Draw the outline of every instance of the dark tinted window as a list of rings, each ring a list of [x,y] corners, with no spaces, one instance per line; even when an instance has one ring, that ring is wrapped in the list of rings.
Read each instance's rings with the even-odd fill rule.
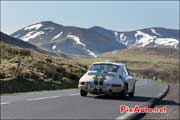
[[[108,64],[95,64],[90,67],[90,71],[100,71],[113,72],[117,72],[119,67],[118,65]]]

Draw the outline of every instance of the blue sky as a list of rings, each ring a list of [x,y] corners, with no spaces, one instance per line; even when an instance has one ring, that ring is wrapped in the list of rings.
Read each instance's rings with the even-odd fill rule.
[[[168,28],[179,29],[179,1],[148,1],[149,2],[143,1],[126,1],[128,2],[122,1],[108,1],[104,2],[100,1],[90,1],[86,2],[80,1],[66,1],[68,2],[62,1],[31,1],[1,1],[1,31],[2,31],[8,34],[12,33],[30,24],[42,21],[53,21],[60,24],[70,26],[75,26],[87,28],[94,26],[100,26],[111,29],[121,31],[126,31],[143,28],[154,27],[164,27]]]

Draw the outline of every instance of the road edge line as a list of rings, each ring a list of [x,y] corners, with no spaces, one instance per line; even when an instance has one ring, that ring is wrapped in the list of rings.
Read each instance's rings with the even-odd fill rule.
[[[28,99],[25,101],[35,101],[40,100],[51,99],[61,97],[63,96],[49,96],[51,97],[47,97],[37,98]]]
[[[9,102],[2,102],[4,103],[0,103],[0,105],[6,105],[11,103]]]

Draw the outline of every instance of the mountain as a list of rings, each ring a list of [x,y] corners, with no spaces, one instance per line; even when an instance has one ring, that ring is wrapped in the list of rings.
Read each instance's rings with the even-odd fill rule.
[[[174,48],[170,47],[166,47],[162,46],[155,47],[145,46],[147,47],[131,48],[130,48],[122,50],[118,50],[114,51],[101,54],[100,56],[105,57],[110,57],[114,58],[123,56],[124,58],[127,57],[131,56],[135,57],[136,56],[140,56],[147,57],[147,58],[151,56],[154,58],[162,57],[165,58],[172,58],[179,59],[179,49]]]
[[[94,56],[95,58],[98,54],[102,53],[119,49],[127,48],[124,44],[120,43],[119,42],[102,35],[92,30],[69,26],[64,26],[54,23],[50,21],[43,21],[45,22],[36,23],[23,28],[12,34],[12,36],[18,38],[36,45],[47,49],[51,51],[61,52],[66,53],[78,55]]]
[[[15,38],[12,37],[7,35],[7,34],[0,32],[0,37],[1,39],[0,40],[5,43],[17,46],[22,48],[26,48],[37,49],[37,47],[36,46],[31,44],[27,42],[25,42],[19,39]]]
[[[59,53],[66,53],[76,55],[90,56],[97,57],[97,55],[107,52],[112,51],[119,50],[127,48],[135,47],[156,46],[167,46],[175,48],[179,48],[179,30],[169,29],[157,27],[143,29],[125,32],[123,32],[112,30],[107,29],[102,27],[96,26],[87,29],[71,26],[66,26],[60,25],[50,21],[42,21],[44,22],[35,23],[31,25],[25,27],[17,31],[10,36],[12,36],[16,38],[18,38],[46,49],[50,51],[53,51]]]
[[[10,36],[4,33],[0,32],[0,41],[7,44],[19,47],[19,48],[28,49],[35,51],[39,53],[46,54],[46,55],[50,55],[57,56],[57,54],[52,52],[50,52],[46,50],[41,49],[36,46],[32,44],[21,40]],[[62,56],[64,55],[60,55],[58,56]]]
[[[121,43],[122,43],[128,47],[136,47],[153,46],[168,46],[176,48],[179,48],[179,37],[180,31],[178,30],[173,29],[169,29],[158,27],[148,28],[137,30],[125,32],[122,32],[110,30],[97,26],[91,28],[90,29],[95,31],[105,36],[107,36],[112,39],[115,39]]]

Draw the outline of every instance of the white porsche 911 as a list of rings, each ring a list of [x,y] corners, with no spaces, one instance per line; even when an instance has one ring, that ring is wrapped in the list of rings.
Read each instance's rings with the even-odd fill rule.
[[[103,94],[107,95],[118,94],[124,97],[125,96],[128,94],[131,98],[132,97],[134,96],[135,88],[135,83],[136,81],[132,75],[130,75],[126,68],[125,64],[120,63],[108,62],[98,62],[89,66],[89,68],[87,72],[83,75],[79,81],[79,85],[78,86],[80,89],[80,95],[83,96],[87,96],[88,93],[93,94]]]

